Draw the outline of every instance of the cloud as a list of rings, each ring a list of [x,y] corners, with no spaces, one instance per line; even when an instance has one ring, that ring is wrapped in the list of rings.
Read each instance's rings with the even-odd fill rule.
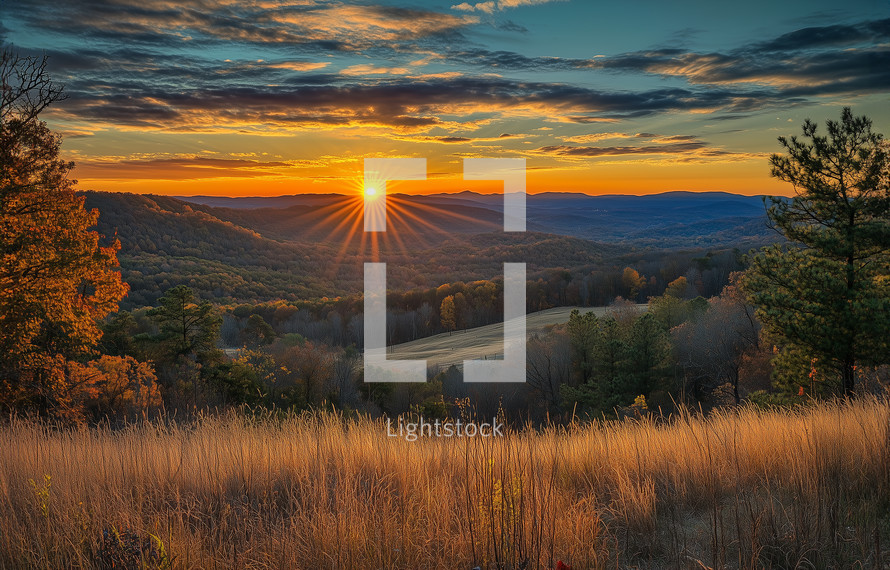
[[[77,161],[77,176],[90,179],[142,179],[147,178],[173,180],[185,180],[215,178],[274,176],[281,176],[299,164],[291,162],[206,157],[196,156],[177,156],[175,157],[147,157],[129,158],[113,157],[82,159]]]
[[[504,133],[497,136],[470,137],[466,136],[439,136],[417,135],[393,135],[388,138],[416,142],[429,142],[449,144],[464,143],[474,144],[479,143],[483,143],[502,142],[506,139],[523,139],[530,135]]]
[[[35,0],[26,6],[13,2],[5,13],[30,27],[76,39],[80,48],[50,50],[51,71],[64,81],[70,98],[53,109],[53,116],[67,120],[65,130],[85,132],[82,126],[198,132],[283,132],[308,129],[379,129],[400,135],[444,135],[454,143],[483,124],[510,119],[535,119],[612,132],[561,136],[561,143],[589,145],[611,138],[643,137],[641,133],[619,133],[621,121],[667,113],[704,113],[708,119],[738,118],[765,109],[802,105],[824,95],[884,92],[890,88],[890,20],[805,28],[726,51],[702,52],[673,48],[647,50],[593,58],[532,57],[510,51],[474,47],[462,36],[466,28],[483,20],[479,16],[332,1],[192,0],[139,3],[134,0],[72,1]],[[635,79],[633,89],[588,87],[607,74],[656,76],[646,89]],[[502,0],[492,2],[493,11],[539,2]],[[650,147],[694,141],[653,136]],[[543,71],[560,71],[561,82],[547,82]],[[222,59],[245,53],[263,55],[265,59]],[[617,142],[613,148],[638,147]],[[621,85],[610,80],[599,85]]]
[[[668,144],[644,146],[620,146],[598,147],[555,145],[540,147],[537,151],[542,153],[573,157],[589,157],[650,154],[676,154],[693,152],[705,148],[708,144],[700,141],[682,142]]]
[[[772,40],[754,45],[761,51],[795,51],[816,48],[820,48],[846,46],[858,44],[876,44],[890,38],[890,19],[865,22],[852,25],[835,25],[803,28],[780,36]]]
[[[376,75],[406,75],[410,73],[409,69],[405,67],[389,67],[377,66],[369,64],[358,64],[342,69],[339,73],[342,75],[359,76]]]
[[[468,63],[476,66],[525,70],[569,70],[588,69],[598,66],[597,59],[588,59],[549,57],[529,57],[515,52],[500,50],[493,51],[482,48],[475,48],[448,53],[452,60]]]
[[[761,92],[776,100],[846,93],[885,92],[890,86],[890,18],[853,24],[803,28],[766,41],[748,44],[729,51],[702,53],[675,48],[666,48],[625,53],[606,57],[581,58],[531,57],[509,51],[493,51],[482,48],[463,50],[451,54],[451,58],[485,68],[537,71],[558,70],[562,71],[583,70],[621,73],[634,72],[682,79],[691,85],[720,87],[730,85],[775,88],[772,92]],[[583,117],[577,122],[588,122]]]
[[[439,142],[446,143],[458,143],[469,142],[474,140],[470,138],[464,137],[446,136],[448,137],[434,137],[431,139]]]
[[[566,142],[583,144],[596,142],[613,139],[625,139],[632,138],[636,135],[620,132],[606,132],[602,133],[592,133],[581,135],[565,136],[559,137],[562,141]]]
[[[273,69],[283,69],[291,71],[311,71],[324,68],[330,65],[331,62],[313,62],[291,61],[282,61],[284,62],[270,63],[266,66]]]
[[[764,153],[735,152],[713,147],[706,142],[690,137],[690,140],[672,142],[666,136],[659,144],[593,147],[588,146],[550,145],[533,150],[535,154],[547,155],[563,159],[580,160],[595,158],[612,158],[633,157],[634,162],[677,163],[697,163],[715,161],[739,161],[765,158]]]
[[[634,161],[673,162],[706,162],[715,160],[732,161],[764,158],[764,154],[736,152],[716,147],[694,135],[660,135],[652,133],[638,133],[606,132],[572,137],[559,137],[568,142],[593,142],[618,139],[625,140],[629,144],[602,146],[576,146],[567,144],[542,146],[532,151],[534,154],[547,155],[559,158],[580,160],[593,158],[624,157],[633,157]]]
[[[675,49],[664,49],[629,53],[609,58],[597,58],[589,63],[594,68],[616,71],[633,71],[682,78],[691,84],[708,85],[756,84],[777,87],[776,97],[798,97],[848,93],[884,92],[890,87],[890,48],[886,43],[890,38],[890,18],[845,26],[811,27],[795,31],[765,42],[753,43],[727,52],[698,53]]]
[[[61,3],[51,0],[35,0],[26,4],[12,3],[3,10],[32,28],[77,36],[88,44],[112,42],[142,43],[153,46],[175,46],[184,47],[212,43],[236,42],[263,45],[303,47],[319,51],[353,51],[374,48],[385,42],[404,47],[415,46],[431,39],[454,41],[463,28],[476,22],[476,16],[451,14],[421,9],[409,9],[378,5],[359,5],[343,2],[232,2],[224,0],[159,0],[147,3],[138,3],[131,0],[108,0],[101,2],[78,0]]]
[[[468,12],[472,12],[476,11],[491,14],[496,10],[496,3],[493,1],[488,1],[472,4],[465,2],[450,7],[455,10]]]
[[[69,88],[70,98],[59,106],[57,113],[71,119],[139,128],[191,131],[230,129],[280,129],[371,126],[418,132],[437,126],[453,129],[494,118],[544,116],[567,122],[583,123],[611,121],[672,111],[728,111],[761,108],[770,100],[769,93],[715,89],[694,90],[675,88],[633,92],[601,91],[567,84],[523,82],[494,77],[459,77],[424,80],[390,79],[352,84],[325,83],[329,76],[312,79],[306,82],[296,79],[287,84],[271,85],[248,84],[220,85],[212,81],[197,81],[195,88],[187,89],[174,82],[170,85],[150,80],[140,84],[136,77],[123,77],[116,83],[108,81],[101,87],[75,82]]]
[[[522,6],[536,5],[554,2],[562,2],[567,0],[491,0],[483,2],[473,3],[464,2],[451,6],[451,9],[466,12],[481,12],[490,14],[496,11],[501,11],[516,8]]]
[[[890,48],[876,48],[850,49],[824,53],[772,57],[756,52],[739,52],[733,55],[684,53],[652,52],[617,58],[602,63],[605,69],[638,70],[666,76],[682,77],[691,84],[723,85],[748,83],[774,86],[800,94],[815,95],[842,92],[883,91],[890,87]]]

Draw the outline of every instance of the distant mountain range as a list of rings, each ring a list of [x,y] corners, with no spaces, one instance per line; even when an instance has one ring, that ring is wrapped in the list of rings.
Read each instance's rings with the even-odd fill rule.
[[[549,192],[527,196],[527,222],[528,230],[638,247],[675,248],[702,247],[738,247],[744,249],[775,241],[778,235],[767,227],[762,196],[746,196],[721,192],[671,192],[641,196],[615,195],[593,196],[574,193]],[[262,234],[279,239],[309,238],[321,239],[326,228],[317,226],[311,231],[312,224],[300,223],[312,218],[314,211],[333,208],[355,198],[334,194],[303,195],[237,198],[204,196],[178,197],[189,203],[244,212],[226,212],[221,218],[243,222]],[[472,233],[494,231],[501,227],[503,197],[465,192],[416,196],[396,194],[389,197],[407,209],[406,219],[412,219],[412,213],[444,232]],[[414,229],[426,234],[427,226]]]
[[[675,252],[687,257],[724,250],[747,250],[778,239],[767,227],[761,198],[719,193],[700,194],[679,192],[649,196],[591,196],[553,192],[528,196],[526,233],[503,232],[503,196],[468,193],[417,196],[389,195],[388,232],[373,234],[363,232],[361,198],[338,195],[309,195],[235,198],[158,196],[86,191],[86,207],[100,209],[98,231],[109,239],[116,235],[123,245],[119,256],[125,280],[132,286],[126,306],[151,305],[170,286],[183,283],[220,302],[307,299],[360,293],[364,261],[376,258],[390,263],[391,286],[402,290],[462,280],[488,279],[501,273],[503,261],[526,261],[530,279],[547,278],[555,271],[567,270],[583,275],[596,268],[619,272],[625,265],[660,259]]]

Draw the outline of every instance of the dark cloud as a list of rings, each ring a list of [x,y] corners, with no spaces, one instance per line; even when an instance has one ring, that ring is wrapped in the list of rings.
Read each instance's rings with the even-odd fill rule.
[[[652,155],[689,153],[701,150],[707,147],[707,143],[699,141],[693,142],[682,142],[644,146],[619,146],[597,147],[558,145],[540,147],[537,151],[542,153],[573,157],[589,157],[635,155]]]
[[[145,128],[195,130],[225,125],[229,128],[372,125],[415,131],[467,120],[468,115],[483,118],[514,115],[546,117],[556,121],[590,124],[675,112],[703,112],[711,119],[734,119],[762,109],[804,104],[821,95],[884,92],[890,89],[890,49],[881,43],[890,39],[890,19],[846,25],[813,26],[724,52],[700,53],[674,47],[591,58],[530,57],[510,51],[449,47],[468,44],[462,34],[473,18],[426,10],[332,2],[264,8],[261,3],[196,0],[137,3],[132,0],[36,0],[4,4],[4,15],[31,28],[79,39],[79,49],[49,51],[51,69],[66,85],[70,98],[57,107],[73,118]],[[423,52],[444,73],[392,79],[383,72],[365,76],[341,74],[343,52],[385,55],[396,68],[417,57],[418,46],[436,46]],[[628,91],[588,87],[605,72],[647,74],[678,79],[659,88]],[[524,81],[477,73],[503,70],[530,71],[572,71],[584,84]],[[270,59],[221,61],[214,48],[225,47],[235,54],[260,44]],[[447,70],[472,68],[477,74],[446,78]],[[442,142],[465,142],[462,137],[440,137]],[[691,139],[675,138],[670,142],[699,144]],[[326,57],[339,51],[341,60]]]
[[[149,168],[179,166],[189,167],[214,168],[252,168],[285,167],[289,166],[288,162],[276,161],[260,161],[241,159],[227,159],[204,157],[178,157],[174,158],[162,158],[146,160],[123,160],[118,163],[133,166],[141,166]]]
[[[871,21],[852,25],[835,25],[816,27],[808,27],[788,33],[766,42],[755,44],[754,49],[758,51],[794,51],[818,48],[823,48],[861,44],[874,44],[890,39],[890,19]]]
[[[424,45],[446,44],[462,39],[461,30],[477,18],[427,10],[333,2],[310,2],[304,5],[285,4],[274,8],[251,2],[228,3],[211,0],[159,1],[139,4],[130,0],[74,0],[63,2],[52,0],[4,3],[4,12],[32,28],[78,37],[87,42],[125,43],[186,48],[208,44],[238,43],[301,49],[314,52],[336,52],[364,50],[384,44],[392,48],[407,49]]]
[[[706,30],[688,27],[676,31],[668,38],[667,42],[671,45],[683,45],[689,43]]]
[[[481,48],[448,53],[450,59],[481,67],[521,70],[568,70],[590,68],[596,65],[597,59],[587,59],[548,57],[528,57],[515,52],[499,50],[493,51]]]
[[[691,84],[719,86],[726,84],[737,84],[739,89],[761,89],[760,95],[770,96],[774,101],[786,100],[793,105],[797,98],[842,93],[884,92],[890,87],[890,49],[885,45],[890,39],[890,18],[849,25],[835,25],[803,28],[764,42],[755,43],[725,52],[699,53],[673,47],[585,59],[545,57],[529,57],[510,51],[466,50],[453,54],[454,59],[491,69],[534,70],[602,70],[620,73],[634,72],[681,78]],[[736,110],[758,108],[749,102],[736,106]],[[589,122],[586,117],[578,117],[576,122]],[[774,88],[768,91],[763,90],[764,85]]]
[[[506,20],[497,24],[496,23],[496,28],[504,31],[520,33],[527,33],[529,32],[528,28],[516,23],[511,20]]]
[[[157,158],[112,160],[83,160],[78,162],[78,171],[80,175],[99,178],[109,175],[119,178],[141,179],[147,177],[180,180],[223,177],[248,177],[276,175],[293,165],[286,162],[274,161],[259,161],[243,159],[223,159],[197,156],[191,157]]]
[[[115,83],[106,83],[102,89],[76,84],[82,89],[69,89],[70,98],[60,106],[65,112],[82,119],[156,128],[193,129],[221,124],[237,125],[351,125],[372,124],[415,130],[442,124],[452,115],[463,117],[475,113],[492,116],[517,112],[531,112],[575,122],[598,122],[672,111],[742,110],[762,107],[771,100],[771,93],[725,89],[662,89],[634,92],[609,92],[562,84],[513,81],[494,77],[465,77],[418,80],[396,79],[373,84],[361,83],[330,85],[277,86],[209,84],[193,89],[172,88],[150,81],[141,85],[130,76]]]

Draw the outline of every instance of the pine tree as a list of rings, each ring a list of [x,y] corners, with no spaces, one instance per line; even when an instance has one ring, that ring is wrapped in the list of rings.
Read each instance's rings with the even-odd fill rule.
[[[159,339],[165,347],[169,359],[172,363],[180,358],[199,359],[214,351],[222,320],[208,301],[197,303],[193,292],[188,286],[180,285],[167,291],[159,301],[160,305],[147,314],[156,321],[160,331]]]
[[[577,376],[575,384],[585,384],[592,381],[595,362],[594,348],[598,332],[598,320],[593,310],[582,314],[575,308],[571,313],[566,327],[569,338],[572,359],[574,363]]]
[[[796,194],[792,199],[771,198],[768,216],[774,227],[792,243],[765,248],[753,258],[743,284],[770,334],[785,346],[781,357],[806,353],[820,368],[838,374],[844,395],[854,391],[856,364],[882,364],[890,360],[890,284],[887,253],[890,249],[890,188],[887,181],[888,148],[880,135],[871,131],[872,122],[866,117],[854,117],[850,109],[844,108],[840,122],[827,121],[827,136],[817,135],[817,125],[808,120],[803,125],[804,142],[796,137],[778,139],[788,154],[771,156],[772,175],[793,185]]]
[[[97,223],[98,211],[86,211],[83,206],[84,198],[75,194],[74,183],[68,176],[74,164],[60,159],[61,138],[37,117],[47,106],[62,98],[61,88],[52,82],[45,71],[46,59],[19,57],[7,48],[0,56],[0,79],[2,86],[0,105],[0,402],[17,405],[31,403],[49,411],[64,410],[70,397],[66,370],[68,361],[88,355],[101,337],[98,321],[117,309],[119,300],[126,294],[127,288],[114,268],[117,264],[116,254],[120,246],[117,240],[107,247],[99,246],[99,234],[89,229]]]
[[[669,335],[652,313],[647,312],[634,321],[629,335],[628,346],[629,355],[628,362],[629,379],[624,391],[635,397],[642,394],[648,396],[652,391],[663,388],[669,375],[671,360],[671,348]]]

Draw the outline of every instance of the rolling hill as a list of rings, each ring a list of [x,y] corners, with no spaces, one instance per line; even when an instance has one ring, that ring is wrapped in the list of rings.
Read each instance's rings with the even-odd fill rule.
[[[120,260],[124,279],[132,287],[124,308],[154,304],[167,288],[180,284],[189,285],[202,296],[222,303],[284,300],[291,301],[356,294],[362,291],[364,261],[376,260],[389,262],[388,281],[391,288],[435,287],[443,283],[464,280],[489,279],[501,274],[503,262],[526,261],[531,279],[553,268],[587,270],[621,255],[623,248],[568,236],[536,232],[506,233],[500,231],[500,214],[492,209],[464,206],[405,205],[403,211],[422,218],[425,223],[408,229],[407,219],[394,216],[390,231],[370,237],[362,231],[360,216],[353,219],[359,229],[351,235],[341,218],[320,216],[314,206],[294,205],[283,208],[221,208],[182,201],[172,197],[118,193],[86,192],[86,206],[101,211],[97,229],[108,241],[115,235],[121,242]],[[321,208],[340,207],[336,201]]]
[[[638,248],[737,247],[747,249],[775,241],[777,237],[766,225],[765,210],[761,196],[745,196],[721,192],[672,192],[642,196],[611,195],[593,196],[574,193],[549,192],[527,196],[527,224],[529,230],[580,238]],[[271,197],[225,198],[198,196],[180,198],[199,207],[211,207],[213,215],[252,228],[264,235],[278,239],[344,239],[343,233],[313,219],[318,213],[343,208],[355,198],[327,194]],[[400,231],[413,231],[424,237],[435,227],[446,233],[474,233],[497,230],[501,227],[503,198],[499,195],[486,195],[466,191],[457,193],[414,196],[395,194],[391,196],[405,214],[391,217]]]

